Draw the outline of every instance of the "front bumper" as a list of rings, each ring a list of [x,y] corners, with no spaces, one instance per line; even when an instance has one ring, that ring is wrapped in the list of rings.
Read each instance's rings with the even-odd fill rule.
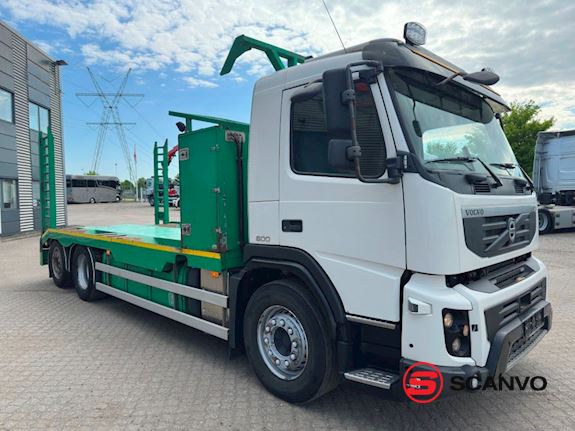
[[[460,387],[460,382],[470,382],[474,377],[480,386],[489,377],[496,377],[508,371],[524,357],[547,333],[551,329],[552,321],[552,308],[550,303],[546,301],[541,301],[498,330],[492,342],[487,362],[485,367],[467,365],[456,367],[438,366],[444,380],[443,394],[447,394]],[[418,361],[402,358],[400,362],[400,376],[403,376],[408,368]],[[469,383],[467,389],[473,389]]]

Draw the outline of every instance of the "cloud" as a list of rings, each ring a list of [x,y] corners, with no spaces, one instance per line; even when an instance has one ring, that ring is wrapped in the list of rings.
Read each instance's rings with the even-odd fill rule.
[[[184,77],[183,80],[187,83],[189,87],[194,88],[198,87],[209,88],[214,88],[218,86],[216,83],[209,81],[188,76],[189,77]]]
[[[205,78],[216,76],[236,35],[246,34],[303,54],[317,55],[342,48],[320,1],[244,0],[240,6],[236,0],[96,0],[86,3],[75,0],[3,0],[0,10],[12,20],[41,24],[52,29],[61,29],[82,45],[81,50],[88,64],[103,64],[120,69],[131,68],[156,71],[174,70],[186,75],[189,85],[209,86],[217,85]],[[544,115],[555,115],[561,128],[574,124],[575,114],[575,58],[571,48],[575,39],[575,3],[570,0],[544,0],[529,2],[522,0],[467,2],[456,2],[444,0],[362,1],[328,0],[328,5],[344,41],[349,46],[380,37],[401,37],[403,22],[415,20],[424,23],[428,30],[428,48],[468,70],[477,70],[488,65],[501,75],[500,91],[507,98],[533,99],[543,106]],[[238,61],[239,76],[260,76],[272,70],[265,56],[258,52],[249,52]]]

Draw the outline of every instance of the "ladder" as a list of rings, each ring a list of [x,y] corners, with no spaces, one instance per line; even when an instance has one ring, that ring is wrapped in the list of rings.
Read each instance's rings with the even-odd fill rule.
[[[154,210],[155,224],[169,224],[169,190],[168,167],[168,141],[167,138],[164,144],[159,146],[155,141],[154,148]]]
[[[42,232],[49,228],[56,228],[56,188],[55,165],[55,159],[54,138],[49,127],[46,135],[39,131],[39,157],[40,179],[40,197],[41,219],[41,226]]]

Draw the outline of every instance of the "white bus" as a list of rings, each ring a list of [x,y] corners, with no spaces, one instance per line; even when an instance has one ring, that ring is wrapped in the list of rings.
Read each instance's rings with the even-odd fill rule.
[[[107,176],[66,175],[67,203],[86,203],[111,202],[120,201],[122,198],[122,192],[119,179],[117,177]]]

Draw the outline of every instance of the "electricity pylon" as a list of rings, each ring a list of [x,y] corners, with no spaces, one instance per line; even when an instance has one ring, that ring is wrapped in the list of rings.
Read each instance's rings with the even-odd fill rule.
[[[123,122],[121,119],[118,106],[122,98],[136,97],[140,99],[145,95],[141,93],[124,93],[124,91],[131,69],[127,71],[118,89],[115,93],[104,92],[92,70],[87,68],[96,91],[95,93],[75,93],[79,98],[86,97],[94,97],[99,99],[102,104],[103,110],[99,122],[88,122],[87,125],[98,127],[98,133],[93,157],[91,170],[97,173],[101,157],[104,144],[108,131],[108,127],[112,126],[115,128],[117,136],[125,161],[129,177],[133,184],[137,184],[137,176],[129,149],[124,128],[124,127],[136,125],[132,122]]]

